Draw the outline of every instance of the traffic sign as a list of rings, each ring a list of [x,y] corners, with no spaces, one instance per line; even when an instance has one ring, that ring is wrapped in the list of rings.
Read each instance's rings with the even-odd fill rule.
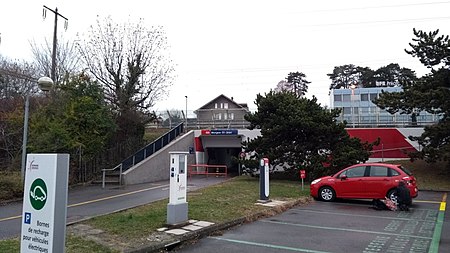
[[[306,171],[304,170],[300,170],[300,176],[302,179],[306,178]]]
[[[300,170],[300,176],[302,184],[302,192],[304,189],[304,178],[306,178],[306,171],[304,170]]]

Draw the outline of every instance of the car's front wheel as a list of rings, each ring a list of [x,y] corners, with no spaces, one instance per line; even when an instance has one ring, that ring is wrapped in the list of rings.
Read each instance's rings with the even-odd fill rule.
[[[326,186],[319,189],[319,198],[324,201],[333,201],[336,197],[335,191],[330,187],[328,186]]]

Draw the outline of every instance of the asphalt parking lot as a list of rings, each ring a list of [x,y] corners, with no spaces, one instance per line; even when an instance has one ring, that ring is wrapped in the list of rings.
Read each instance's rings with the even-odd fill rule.
[[[432,253],[443,252],[450,252],[450,213],[446,209],[447,194],[442,192],[426,192],[422,191],[414,202],[409,212],[378,211],[371,208],[371,202],[360,200],[329,202],[314,201],[310,204],[293,208],[279,215],[230,229],[219,236],[206,237],[191,245],[186,245],[176,250],[176,252],[308,252],[316,253],[329,252],[362,252],[366,253],[379,252],[389,252],[393,253],[410,252],[418,253],[427,252]]]

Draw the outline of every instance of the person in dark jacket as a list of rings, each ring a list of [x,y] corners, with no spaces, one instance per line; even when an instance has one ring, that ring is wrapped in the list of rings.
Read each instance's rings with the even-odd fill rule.
[[[408,211],[409,209],[409,204],[410,206],[412,202],[409,189],[407,188],[405,183],[404,181],[400,181],[397,188],[396,189],[397,200],[398,208],[401,211]]]

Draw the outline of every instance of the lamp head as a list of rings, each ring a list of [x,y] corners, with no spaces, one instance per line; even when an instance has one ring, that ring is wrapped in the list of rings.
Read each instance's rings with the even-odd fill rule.
[[[38,79],[38,85],[41,90],[45,92],[49,92],[53,85],[53,83],[54,83],[52,79],[48,77],[42,77]]]

